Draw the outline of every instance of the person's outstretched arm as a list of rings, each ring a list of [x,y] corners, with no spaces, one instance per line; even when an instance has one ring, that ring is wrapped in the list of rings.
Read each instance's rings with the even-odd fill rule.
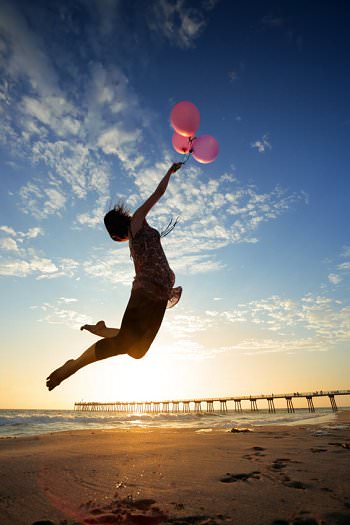
[[[133,215],[132,222],[134,227],[133,229],[137,230],[142,224],[146,216],[150,210],[158,201],[165,192],[167,188],[169,181],[171,175],[177,171],[181,167],[182,163],[174,163],[160,182],[158,186],[152,195],[137,209]]]

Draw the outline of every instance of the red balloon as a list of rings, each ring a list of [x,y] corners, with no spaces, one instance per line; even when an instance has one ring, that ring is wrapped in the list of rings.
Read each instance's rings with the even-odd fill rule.
[[[172,144],[176,152],[183,154],[187,154],[190,151],[191,147],[191,143],[188,137],[183,137],[185,136],[180,135],[176,132],[174,132],[172,139]]]
[[[219,151],[219,145],[216,139],[209,135],[202,135],[194,140],[192,145],[193,151],[193,156],[198,162],[203,163],[208,163],[212,162],[217,158]]]
[[[171,112],[170,118],[171,124],[177,133],[183,136],[188,137],[194,137],[195,134],[200,124],[200,115],[199,111],[196,106],[192,103],[188,101],[183,101],[176,104],[173,108]]]

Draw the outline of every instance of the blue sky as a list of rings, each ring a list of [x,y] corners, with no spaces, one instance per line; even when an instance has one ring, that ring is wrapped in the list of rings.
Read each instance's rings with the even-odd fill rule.
[[[350,90],[348,16],[342,2],[252,2],[164,0],[140,1],[105,0],[64,2],[27,2],[0,0],[0,165],[1,169],[0,248],[1,313],[3,324],[0,406],[70,406],[76,399],[117,399],[178,397],[305,389],[346,388],[349,365],[350,315],[349,288],[350,269],[348,148],[350,129],[348,94]],[[127,356],[93,365],[50,394],[45,391],[44,377],[65,359],[80,354],[94,339],[79,330],[79,325],[104,318],[108,325],[118,326],[129,295],[133,269],[127,246],[111,244],[103,228],[103,215],[118,198],[124,198],[133,210],[151,193],[171,163],[181,159],[171,148],[170,110],[180,100],[192,100],[201,111],[201,133],[213,134],[220,143],[220,158],[205,167],[192,160],[172,179],[166,195],[148,217],[151,224],[163,229],[172,217],[181,216],[177,227],[164,241],[164,248],[184,292],[179,306],[168,312],[160,333],[146,358],[137,363]]]

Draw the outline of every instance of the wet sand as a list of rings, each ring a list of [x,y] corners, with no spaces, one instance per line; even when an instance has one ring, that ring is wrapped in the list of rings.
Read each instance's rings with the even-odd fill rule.
[[[134,524],[139,525],[174,524],[219,525],[224,524],[249,525],[350,525],[350,412],[340,412],[330,428],[316,425],[257,427],[251,432],[232,433],[225,431],[200,432],[190,429],[144,429],[65,432],[39,436],[0,440],[0,525],[13,525]]]

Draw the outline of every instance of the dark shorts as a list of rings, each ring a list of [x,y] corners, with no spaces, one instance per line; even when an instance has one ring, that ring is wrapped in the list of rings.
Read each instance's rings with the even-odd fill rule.
[[[121,323],[120,330],[117,336],[110,338],[104,338],[97,342],[95,346],[95,354],[97,360],[104,359],[115,355],[128,354],[135,358],[139,358],[143,357],[151,345],[161,325],[167,305],[167,301],[155,301],[141,288],[136,290],[132,290],[130,298]]]

